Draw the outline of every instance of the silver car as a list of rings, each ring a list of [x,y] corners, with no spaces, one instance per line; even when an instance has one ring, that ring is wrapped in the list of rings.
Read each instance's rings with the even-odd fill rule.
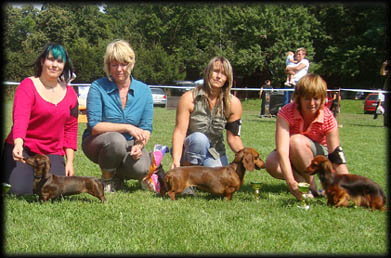
[[[154,106],[159,106],[166,107],[167,103],[167,97],[163,89],[159,88],[151,88],[152,96],[153,98],[153,102]]]

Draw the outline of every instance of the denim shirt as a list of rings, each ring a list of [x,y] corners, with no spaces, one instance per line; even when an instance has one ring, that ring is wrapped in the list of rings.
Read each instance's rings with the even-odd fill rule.
[[[153,100],[151,90],[146,84],[131,77],[131,85],[128,94],[128,99],[125,107],[123,110],[121,104],[118,87],[114,81],[109,81],[107,77],[96,80],[92,83],[87,96],[87,117],[88,121],[87,126],[83,134],[83,139],[90,135],[93,127],[100,122],[108,122],[115,123],[130,124],[142,129],[152,132],[153,108]],[[128,133],[122,133],[127,140],[131,140],[134,138]]]

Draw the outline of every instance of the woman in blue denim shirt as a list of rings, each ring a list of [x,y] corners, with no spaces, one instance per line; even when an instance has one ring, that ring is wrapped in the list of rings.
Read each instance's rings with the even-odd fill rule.
[[[89,90],[87,98],[87,115],[88,123],[82,139],[82,149],[86,156],[93,162],[98,164],[102,172],[102,181],[106,192],[113,192],[123,187],[124,180],[133,179],[140,180],[147,175],[151,162],[151,158],[145,147],[150,137],[152,131],[153,109],[153,101],[151,91],[146,84],[133,78],[131,74],[135,63],[135,54],[129,43],[123,40],[116,40],[108,44],[104,58],[104,70],[107,76],[93,82]]]

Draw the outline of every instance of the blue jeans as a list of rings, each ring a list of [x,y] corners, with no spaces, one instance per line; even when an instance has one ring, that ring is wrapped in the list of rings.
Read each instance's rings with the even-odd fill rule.
[[[229,164],[228,159],[226,155],[220,156],[220,158],[216,159],[211,155],[208,149],[210,148],[210,144],[209,140],[205,134],[199,132],[195,132],[186,137],[184,144],[184,148],[181,162],[186,161],[194,165],[198,165],[210,167],[226,166]]]
[[[284,91],[284,104],[282,105],[285,105],[289,103],[290,103],[292,91]]]

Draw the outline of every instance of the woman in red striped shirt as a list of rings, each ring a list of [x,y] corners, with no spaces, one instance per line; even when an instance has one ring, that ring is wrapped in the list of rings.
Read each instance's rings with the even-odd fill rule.
[[[312,195],[318,195],[316,184],[313,176],[308,175],[305,171],[306,167],[309,166],[313,158],[317,155],[324,155],[329,157],[338,173],[342,174],[349,173],[346,164],[340,144],[337,122],[332,113],[325,105],[327,90],[327,84],[318,74],[307,74],[298,83],[293,94],[294,101],[284,106],[277,114],[276,127],[276,150],[270,153],[266,160],[266,170],[272,176],[278,179],[286,180],[289,189],[294,196],[301,201],[302,195],[298,189],[298,182],[305,182],[310,183],[310,188]]]

